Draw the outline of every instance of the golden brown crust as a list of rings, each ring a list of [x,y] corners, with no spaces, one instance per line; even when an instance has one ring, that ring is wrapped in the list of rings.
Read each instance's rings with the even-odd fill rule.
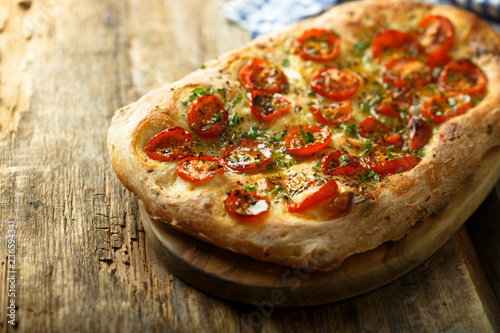
[[[413,224],[443,210],[451,197],[481,161],[484,154],[494,146],[500,145],[500,37],[474,15],[456,8],[435,6],[405,1],[372,1],[347,3],[336,7],[321,16],[296,24],[280,33],[257,38],[248,45],[224,55],[206,64],[206,69],[196,71],[178,82],[151,92],[136,102],[117,111],[108,132],[108,150],[115,172],[126,188],[136,194],[150,216],[163,221],[180,230],[224,248],[262,260],[293,266],[326,270],[339,266],[347,256],[371,249],[386,241],[398,239],[408,232]],[[247,183],[256,177],[227,173],[198,184],[192,184],[179,179],[175,173],[175,164],[163,164],[147,158],[143,149],[152,136],[166,128],[177,125],[188,129],[185,113],[186,109],[180,102],[195,87],[226,87],[226,95],[216,92],[217,96],[226,102],[232,100],[240,88],[234,74],[246,59],[266,53],[270,58],[277,57],[277,50],[297,31],[319,26],[333,28],[342,36],[341,59],[350,59],[348,51],[358,41],[369,41],[384,26],[405,30],[415,26],[428,13],[440,13],[447,16],[454,24],[457,31],[452,55],[456,58],[467,57],[479,65],[488,76],[488,90],[483,100],[466,114],[452,119],[441,125],[421,162],[413,170],[390,177],[390,182],[377,188],[374,192],[375,199],[353,200],[345,214],[326,219],[312,219],[307,215],[291,215],[280,205],[272,205],[266,219],[251,223],[242,223],[225,213],[223,201],[236,182]]]

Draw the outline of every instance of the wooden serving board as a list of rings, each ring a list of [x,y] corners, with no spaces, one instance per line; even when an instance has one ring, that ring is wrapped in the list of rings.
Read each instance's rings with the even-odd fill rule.
[[[141,206],[141,213],[143,224],[149,243],[159,258],[171,272],[189,284],[210,294],[232,300],[263,306],[269,305],[287,307],[310,306],[324,304],[352,297],[375,289],[395,280],[416,267],[438,250],[460,227],[479,206],[493,188],[500,175],[500,146],[488,153],[481,165],[452,199],[444,212],[425,221],[417,223],[411,232],[397,242],[387,242],[372,250],[351,256],[338,268],[328,272],[306,270],[286,267],[257,260],[222,249],[184,234],[157,220],[151,219]]]

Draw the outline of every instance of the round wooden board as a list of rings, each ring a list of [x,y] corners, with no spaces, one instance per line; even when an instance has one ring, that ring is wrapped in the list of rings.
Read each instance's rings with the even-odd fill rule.
[[[372,250],[351,256],[338,268],[328,272],[320,271],[307,271],[303,269],[291,268],[260,261],[222,249],[184,234],[170,227],[163,222],[151,219],[141,206],[141,216],[148,240],[158,257],[168,268],[174,274],[189,284],[210,294],[231,300],[264,306],[298,307],[324,304],[352,297],[378,288],[398,278],[413,269],[437,251],[459,228],[478,207],[492,189],[500,175],[500,146],[488,153],[481,165],[452,199],[444,212],[425,221],[417,223],[411,232],[397,242],[387,242]]]

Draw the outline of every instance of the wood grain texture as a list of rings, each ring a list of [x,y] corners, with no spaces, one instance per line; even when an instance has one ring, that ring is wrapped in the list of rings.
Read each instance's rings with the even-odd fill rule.
[[[403,287],[399,281],[360,297],[325,306],[287,310],[234,303],[209,296],[190,287],[175,277],[159,262],[146,242],[139,216],[137,200],[123,188],[113,173],[105,149],[106,132],[114,110],[135,100],[149,90],[182,77],[207,60],[248,40],[247,34],[221,18],[218,13],[223,0],[206,1],[196,0],[34,0],[30,1],[2,0],[0,4],[0,235],[6,235],[9,220],[16,223],[16,328],[8,324],[4,310],[0,310],[0,330],[10,332],[126,332],[171,331],[188,332],[211,331],[225,332],[330,331],[401,331],[410,329],[423,331],[473,329],[485,332],[498,328],[486,308],[495,301],[486,302],[488,283],[481,274],[476,274],[477,267],[468,263],[463,247],[473,250],[466,233],[456,236],[428,261],[408,275],[415,283]],[[7,244],[3,236],[0,242],[0,309],[7,309]]]

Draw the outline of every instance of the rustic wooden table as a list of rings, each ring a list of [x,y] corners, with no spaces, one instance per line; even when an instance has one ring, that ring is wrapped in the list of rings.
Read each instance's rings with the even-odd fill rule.
[[[466,225],[433,256],[406,276],[368,294],[331,304],[307,308],[279,309],[267,303],[246,305],[212,297],[191,287],[171,274],[156,258],[145,239],[136,198],[125,190],[113,173],[105,150],[106,134],[114,110],[133,101],[152,89],[180,78],[210,59],[249,40],[247,33],[224,20],[218,12],[224,0],[203,1],[199,0],[1,0],[0,7],[0,231],[0,329],[7,332],[50,332],[213,331],[220,332],[261,331],[265,332],[356,331],[498,331],[500,326],[498,299],[500,295],[500,216],[498,196],[494,191]]]

